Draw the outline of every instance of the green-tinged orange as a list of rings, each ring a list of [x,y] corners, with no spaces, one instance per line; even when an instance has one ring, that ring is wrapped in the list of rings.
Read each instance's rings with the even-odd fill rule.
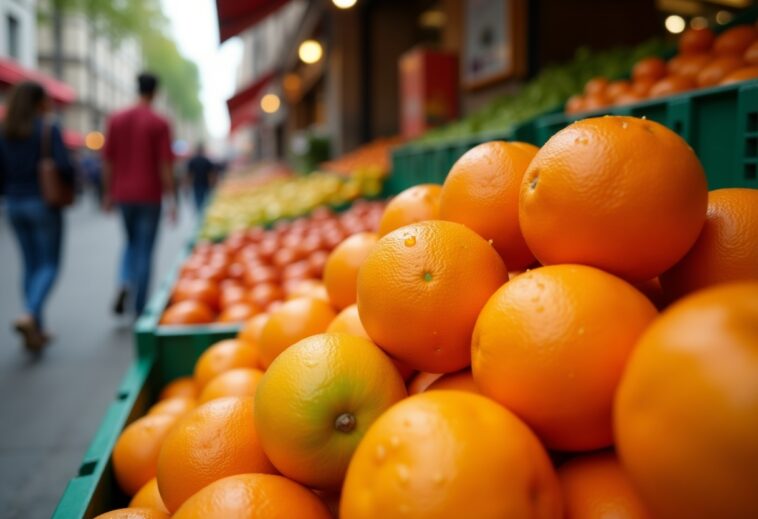
[[[303,340],[284,351],[269,367],[259,385],[256,395],[255,424],[264,450],[272,462],[282,474],[307,486],[324,489],[338,489],[342,483],[347,466],[356,447],[372,422],[393,404],[406,396],[404,383],[390,359],[375,345],[366,339],[352,335],[327,333],[313,336]]]

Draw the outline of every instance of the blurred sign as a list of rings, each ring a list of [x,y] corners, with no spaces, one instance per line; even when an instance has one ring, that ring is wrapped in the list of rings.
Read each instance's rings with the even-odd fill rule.
[[[484,86],[511,76],[523,73],[524,51],[524,39],[526,19],[524,6],[522,0],[465,0],[464,23],[464,40],[462,62],[463,84],[470,89]]]
[[[404,137],[413,138],[423,134],[427,129],[456,119],[459,113],[458,90],[458,63],[456,54],[414,49],[400,57],[400,77],[402,133]]]

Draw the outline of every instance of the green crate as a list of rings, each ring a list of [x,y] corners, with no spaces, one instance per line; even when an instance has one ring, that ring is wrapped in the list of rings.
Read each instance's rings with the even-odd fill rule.
[[[193,248],[189,244],[178,256],[175,265],[159,286],[135,326],[136,361],[129,368],[100,426],[88,448],[76,475],[69,483],[53,515],[53,519],[83,519],[93,517],[108,510],[128,505],[128,498],[118,488],[113,476],[110,463],[111,452],[120,433],[127,424],[145,414],[146,410],[156,399],[158,393],[165,384],[173,379],[191,374],[196,360],[209,346],[218,341],[236,336],[240,325],[211,325],[172,327],[159,326],[158,322],[168,302],[182,264]]]
[[[656,121],[674,130],[686,140],[698,156],[707,174],[709,189],[728,187],[745,187],[758,188],[758,79],[735,84],[692,91],[674,96],[618,107],[611,107],[598,111],[572,115],[558,114],[541,117],[535,124],[537,143],[541,146],[555,133],[578,119],[609,114],[643,117]]]
[[[128,506],[129,498],[119,489],[112,471],[111,454],[120,433],[129,423],[146,414],[149,407],[155,402],[160,391],[166,384],[177,377],[191,375],[194,364],[202,351],[212,344],[211,336],[206,335],[206,343],[198,338],[191,348],[171,348],[160,351],[155,350],[150,354],[138,358],[128,369],[111,404],[108,408],[101,424],[87,450],[75,477],[70,480],[53,515],[52,519],[88,519],[110,510]]]
[[[494,140],[518,140],[532,143],[536,141],[537,133],[533,121],[519,125],[512,130],[483,133],[461,139],[455,139],[445,142],[437,142],[429,144],[422,144],[414,143],[395,149],[392,154],[392,172],[387,181],[388,193],[396,194],[412,186],[424,183],[443,183],[453,164],[467,151],[479,144]]]

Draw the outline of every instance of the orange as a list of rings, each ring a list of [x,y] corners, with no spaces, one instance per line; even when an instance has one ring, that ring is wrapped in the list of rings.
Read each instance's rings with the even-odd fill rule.
[[[507,271],[500,257],[488,242],[463,225],[444,221],[428,221],[403,227],[382,238],[374,247],[359,271],[358,284],[358,306],[360,319],[371,338],[393,357],[402,361],[413,369],[437,373],[457,371],[469,365],[471,333],[477,316],[489,296],[507,280]]]
[[[166,414],[144,416],[138,419],[125,428],[119,437],[114,447],[112,456],[113,468],[116,479],[120,487],[127,495],[132,496],[151,479],[155,477],[159,454],[162,444],[170,430],[177,420],[177,416]]]
[[[256,368],[260,361],[255,347],[243,341],[236,339],[227,339],[215,343],[204,352],[197,360],[194,370],[194,377],[198,388],[203,389],[208,382],[223,372],[237,368]]]
[[[436,184],[421,184],[407,189],[396,196],[387,204],[379,223],[378,234],[381,237],[403,226],[422,221],[431,220],[439,218],[439,203],[441,191],[441,186]]]
[[[677,75],[670,75],[659,80],[651,87],[648,94],[650,98],[656,98],[669,96],[690,90],[696,88],[696,83],[689,77]]]
[[[610,82],[604,77],[599,76],[589,80],[586,84],[584,91],[587,96],[595,96],[599,95],[604,94]]]
[[[339,489],[352,454],[371,423],[388,408],[406,396],[404,383],[391,361],[378,347],[366,339],[344,334],[319,334],[303,340],[289,348],[275,359],[260,382],[256,396],[255,423],[264,450],[272,462],[282,474],[305,485],[322,489]]]
[[[241,323],[253,317],[261,311],[254,303],[243,301],[233,303],[222,310],[217,319],[218,322],[223,323]]]
[[[237,339],[247,343],[255,347],[257,347],[263,327],[267,321],[269,314],[264,312],[257,315],[247,320],[243,325],[238,334]]]
[[[610,82],[608,86],[606,91],[606,95],[612,100],[616,100],[620,96],[627,94],[631,92],[632,86],[630,82],[626,80],[618,80]]]
[[[204,488],[188,499],[174,515],[172,519],[331,519],[331,515],[323,502],[311,491],[281,476],[265,474],[241,474],[220,479]]]
[[[412,395],[420,393],[424,391],[437,380],[443,376],[443,374],[439,373],[418,372],[413,378],[408,385],[408,391],[409,395]]]
[[[284,303],[279,307],[270,312],[270,316],[263,328],[259,344],[261,360],[264,367],[268,367],[278,355],[301,339],[324,332],[336,315],[332,307],[322,299],[306,298],[298,298]]]
[[[305,280],[297,281],[290,290],[285,290],[287,300],[294,299],[301,297],[308,297],[317,298],[329,302],[329,295],[323,282],[315,279],[307,279]]]
[[[630,360],[617,393],[614,411],[617,448],[622,464],[654,517],[678,517],[692,519],[738,519],[758,516],[758,502],[755,491],[758,478],[758,397],[758,281],[721,285],[692,294],[670,307],[641,337]]]
[[[588,111],[600,110],[610,105],[612,100],[603,93],[598,94],[588,94],[585,98],[584,109]]]
[[[609,116],[579,121],[558,132],[541,148],[528,168],[522,183],[519,204],[521,228],[529,247],[542,264],[579,263],[594,266],[631,280],[642,281],[656,277],[683,257],[696,240],[705,220],[707,205],[707,183],[702,166],[691,148],[676,133],[653,121],[621,116]]]
[[[584,102],[584,96],[576,94],[572,96],[567,100],[565,108],[565,112],[568,114],[582,113],[585,109]]]
[[[285,299],[284,298],[284,292],[278,284],[273,282],[261,282],[256,284],[250,291],[249,298],[252,302],[262,308],[267,308],[271,303]]]
[[[745,51],[743,55],[743,58],[747,64],[752,65],[758,65],[758,40],[754,41]]]
[[[698,86],[703,87],[713,86],[719,83],[732,72],[744,67],[745,64],[741,57],[732,55],[725,55],[716,58],[711,61],[698,73],[697,78]]]
[[[753,79],[758,78],[758,66],[749,66],[740,68],[731,72],[727,75],[720,81],[719,85],[726,85],[738,82],[745,81]]]
[[[200,406],[177,422],[165,439],[158,460],[157,478],[159,490],[165,504],[171,512],[176,512],[183,502],[202,488],[215,481],[228,476],[247,473],[274,473],[275,470],[261,448],[256,430],[253,426],[254,402],[252,397],[227,397],[214,400]]]
[[[136,493],[129,503],[129,507],[134,508],[147,508],[156,510],[168,514],[168,510],[163,502],[158,489],[156,478],[152,478]]]
[[[359,317],[357,305],[353,304],[344,309],[335,317],[326,330],[327,333],[344,333],[365,338],[371,340],[362,324]]]
[[[643,79],[650,79],[656,81],[663,78],[667,75],[667,69],[666,62],[662,59],[658,57],[646,57],[636,62],[632,69],[632,79],[635,81],[639,81]]]
[[[647,97],[639,94],[632,90],[628,92],[621,94],[615,98],[615,105],[623,105],[636,103],[645,99]]]
[[[678,76],[687,78],[695,82],[700,71],[714,59],[714,56],[708,53],[702,54],[687,54],[674,57],[669,62],[668,66],[670,71],[673,76]],[[687,88],[694,88],[694,85],[688,83]]]
[[[650,79],[645,78],[638,81],[633,82],[632,87],[632,93],[637,95],[643,98],[647,97],[651,88],[656,82]]]
[[[249,301],[247,288],[237,283],[225,285],[220,289],[219,306],[222,310],[236,303],[245,302]]]
[[[431,391],[407,398],[384,413],[371,427],[357,449],[349,467],[341,498],[340,517],[344,519],[380,519],[406,517],[417,519],[455,519],[466,518],[489,519],[557,519],[562,517],[560,491],[556,476],[546,452],[529,428],[505,408],[480,395],[458,391]]]
[[[196,403],[195,398],[178,397],[161,400],[149,408],[147,415],[167,414],[178,417],[182,416],[196,407]]]
[[[203,302],[195,300],[187,300],[174,303],[167,307],[162,316],[160,322],[161,325],[185,325],[204,324],[213,322],[215,317],[213,310]]]
[[[563,495],[565,519],[653,519],[613,453],[604,453],[574,458],[557,469]]]
[[[352,235],[337,246],[330,254],[324,267],[323,279],[331,304],[339,310],[356,303],[356,288],[358,269],[378,240],[377,234],[365,232]]]
[[[612,445],[612,423],[611,414],[613,395],[629,356],[639,336],[657,315],[656,309],[646,297],[625,281],[595,268],[577,265],[557,265],[532,270],[510,281],[494,294],[480,314],[472,339],[472,370],[475,381],[482,394],[494,399],[523,419],[551,450],[584,451]]]
[[[330,324],[326,331],[328,333],[344,333],[361,337],[371,340],[361,322],[356,304],[347,307],[338,314]],[[406,380],[416,372],[413,369],[401,362],[395,359],[390,357],[402,378]]]
[[[219,306],[220,292],[217,283],[209,279],[180,279],[176,284],[172,296],[172,302],[177,302],[187,300],[197,300],[203,302],[211,308],[217,310]]]
[[[188,376],[186,377],[182,377],[175,379],[163,388],[159,396],[159,400],[162,400],[177,397],[197,398],[199,392],[196,386],[194,378]]]
[[[95,519],[169,519],[169,515],[160,511],[148,508],[132,508],[130,507],[111,511],[97,516]]]
[[[490,241],[509,269],[522,269],[534,262],[534,257],[528,248],[521,233],[518,218],[518,199],[520,186],[524,173],[539,148],[528,144],[493,141],[476,146],[464,154],[452,167],[443,185],[440,202],[440,219],[460,223],[475,231],[484,239]]]
[[[199,403],[202,404],[218,398],[230,396],[254,396],[259,382],[263,374],[262,370],[251,368],[237,368],[221,373],[206,384],[199,398]]]
[[[661,279],[664,290],[670,300],[675,299],[699,289],[730,281],[758,280],[758,190],[743,188],[729,188],[714,190],[709,193],[708,209],[706,222],[697,241],[684,258],[663,275]]]
[[[681,36],[678,43],[679,52],[683,54],[696,54],[710,51],[716,38],[713,32],[707,28],[689,28]]]
[[[716,39],[713,46],[714,54],[723,55],[732,55],[741,56],[744,52],[758,37],[758,30],[754,27],[750,25],[738,25],[727,30],[720,34]]]
[[[430,384],[426,390],[455,390],[466,391],[474,393],[480,393],[477,387],[470,369],[467,369],[454,373],[447,374],[439,378]]]

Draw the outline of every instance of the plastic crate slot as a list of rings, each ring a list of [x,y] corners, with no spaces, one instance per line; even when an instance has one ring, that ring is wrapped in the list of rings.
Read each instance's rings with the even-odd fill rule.
[[[749,132],[754,132],[758,131],[758,112],[748,112],[747,117],[747,124],[748,128],[747,128]]]
[[[758,137],[748,137],[746,140],[746,147],[745,151],[746,157],[751,158],[758,157]]]
[[[751,180],[755,180],[758,176],[758,164],[752,163],[746,163],[745,166],[745,178]]]
[[[93,474],[97,465],[97,461],[89,461],[80,465],[77,475],[78,477],[89,476]]]
[[[116,399],[122,401],[128,398],[129,396],[129,392],[125,390],[121,390],[123,391],[119,391],[116,396]]]
[[[673,122],[673,129],[677,134],[681,135],[684,129],[684,125],[682,121],[681,120],[677,120]]]

